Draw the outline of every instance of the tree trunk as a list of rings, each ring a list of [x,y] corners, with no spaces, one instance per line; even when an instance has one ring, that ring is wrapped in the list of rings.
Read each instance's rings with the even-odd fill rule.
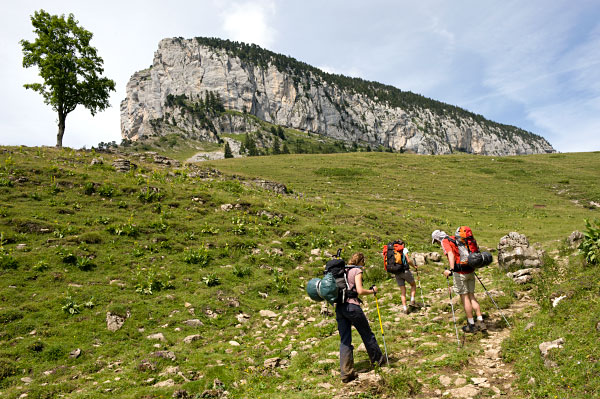
[[[58,114],[59,118],[58,126],[57,141],[56,147],[61,148],[62,146],[62,141],[65,129],[66,114],[61,113],[59,110]]]

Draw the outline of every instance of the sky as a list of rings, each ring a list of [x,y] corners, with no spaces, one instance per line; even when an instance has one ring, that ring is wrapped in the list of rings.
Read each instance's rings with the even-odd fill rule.
[[[111,107],[93,116],[82,105],[67,116],[63,145],[76,148],[97,146],[99,142],[121,141],[119,105],[125,97],[125,87],[132,74],[151,65],[159,40],[169,37],[215,37],[253,43],[275,52],[290,56],[326,71],[384,83],[467,109],[494,121],[519,127],[544,137],[560,152],[600,151],[600,0],[530,0],[526,1],[436,0],[362,0],[207,0],[179,1],[129,0],[93,2],[60,0],[48,1],[21,0],[4,4],[0,19],[0,145],[52,146],[56,144],[57,116],[37,92],[23,88],[24,83],[42,82],[36,67],[23,69],[20,39],[35,40],[30,18],[36,10],[43,9],[52,14],[74,14],[80,25],[95,34],[91,43],[104,61],[104,75],[117,83],[110,97]]]

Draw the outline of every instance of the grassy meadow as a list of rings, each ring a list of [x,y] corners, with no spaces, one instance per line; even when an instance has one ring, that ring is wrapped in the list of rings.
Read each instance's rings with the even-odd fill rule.
[[[133,398],[220,397],[226,390],[229,398],[330,398],[343,390],[337,371],[338,338],[334,317],[320,314],[320,304],[309,300],[303,289],[309,278],[319,277],[329,254],[342,247],[345,258],[359,250],[367,255],[366,283],[381,286],[380,306],[389,350],[398,360],[410,345],[411,355],[424,361],[413,365],[393,361],[380,386],[355,393],[363,398],[419,396],[423,385],[437,387],[439,369],[460,371],[479,348],[476,338],[457,349],[447,301],[432,302],[428,315],[445,315],[437,322],[424,318],[409,323],[392,312],[400,298],[395,282],[384,273],[380,255],[382,245],[395,238],[404,238],[412,252],[440,251],[431,244],[430,233],[437,228],[452,232],[459,225],[470,225],[480,245],[494,250],[500,238],[513,230],[528,236],[530,243],[550,253],[564,247],[564,240],[572,231],[585,229],[584,219],[599,218],[600,211],[589,202],[600,203],[600,153],[554,154],[499,158],[468,155],[436,156],[367,152],[321,155],[289,155],[237,158],[171,168],[127,155],[52,148],[1,147],[0,162],[0,397],[17,398],[26,393],[28,398]],[[542,369],[534,355],[540,341],[553,336],[552,325],[570,334],[570,345],[580,339],[572,332],[573,318],[588,317],[580,343],[592,346],[598,338],[586,329],[600,309],[597,299],[598,280],[577,254],[571,254],[566,269],[588,282],[583,293],[578,284],[559,279],[549,268],[541,286],[526,287],[536,294],[542,310],[531,335],[525,329],[526,320],[515,320],[511,349],[504,354],[521,374],[514,386],[515,397],[583,396],[597,385],[599,349],[588,350],[585,371],[571,365],[583,349],[571,347],[559,364],[578,386],[556,384],[561,377]],[[493,266],[480,272],[489,288],[504,292],[496,301],[504,308],[515,300],[518,288]],[[426,265],[422,272],[423,290],[430,301],[445,284],[441,265]],[[569,291],[578,302],[576,309],[548,309],[546,296],[558,290]],[[267,191],[251,183],[256,178],[284,183],[291,192],[285,195]],[[116,158],[127,158],[138,167],[126,173],[117,173],[111,163]],[[376,304],[368,297],[365,310],[378,339]],[[107,311],[126,320],[117,332],[107,330]],[[354,354],[358,366],[367,364],[366,352]],[[536,370],[539,385],[529,385],[529,373]],[[494,305],[485,298],[481,306],[489,311]],[[541,387],[540,380],[557,386],[551,390]],[[527,351],[532,356],[520,358],[516,350]],[[188,147],[181,159],[194,152]],[[162,339],[147,338],[162,332]]]

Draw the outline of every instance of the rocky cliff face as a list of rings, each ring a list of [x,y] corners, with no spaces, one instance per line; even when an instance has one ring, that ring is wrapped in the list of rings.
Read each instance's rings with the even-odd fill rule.
[[[229,131],[246,132],[256,128],[257,123],[241,115],[223,115],[212,123],[197,123],[190,112],[183,112],[167,104],[167,97],[184,95],[192,102],[210,92],[217,93],[226,109],[253,115],[267,122],[350,142],[355,142],[424,154],[446,154],[458,151],[486,155],[510,155],[555,152],[544,138],[513,127],[494,123],[463,110],[457,113],[455,107],[439,103],[435,110],[421,105],[398,106],[379,99],[371,93],[337,85],[335,80],[311,67],[301,73],[273,62],[254,63],[225,48],[208,45],[199,39],[170,38],[161,41],[150,68],[134,74],[127,85],[127,98],[121,102],[121,126],[123,138],[135,140],[176,128],[183,134],[210,141],[219,141],[218,134]]]

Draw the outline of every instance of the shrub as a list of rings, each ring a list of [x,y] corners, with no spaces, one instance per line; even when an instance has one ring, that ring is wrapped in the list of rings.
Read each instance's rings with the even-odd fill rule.
[[[17,369],[15,364],[12,360],[4,358],[0,358],[0,381],[13,375],[16,374]]]
[[[7,178],[1,177],[0,180],[0,187],[13,187],[13,182]]]
[[[82,256],[84,257],[78,257],[76,263],[77,267],[82,271],[88,271],[92,270],[95,266],[95,265],[89,257]]]
[[[104,184],[98,188],[98,194],[103,197],[107,198],[111,198],[114,195],[115,189],[111,184]]]
[[[187,250],[184,254],[184,261],[189,264],[195,264],[201,267],[207,266],[211,258],[210,253],[204,248],[200,248],[195,250],[191,249]]]
[[[280,293],[285,294],[289,292],[289,278],[283,274],[279,272],[275,271],[274,274],[274,285],[276,290]]]
[[[250,276],[252,272],[252,268],[250,266],[244,265],[234,265],[232,269],[232,273],[237,277],[241,278],[246,276]]]
[[[1,250],[0,253],[0,270],[14,269],[18,269],[18,264],[17,260],[13,257],[11,253],[3,250]]]
[[[160,192],[158,188],[148,186],[143,188],[142,188],[139,194],[138,193],[138,198],[141,202],[145,203],[149,203],[157,201],[160,201],[164,196],[164,194]]]
[[[81,305],[77,304],[71,296],[67,296],[65,299],[65,303],[62,308],[63,311],[68,314],[73,315],[80,313]]]
[[[1,311],[0,312],[0,323],[2,324],[6,324],[16,320],[22,319],[24,316],[23,312],[20,311],[16,309],[6,309]]]
[[[216,286],[220,284],[220,280],[219,279],[216,275],[215,273],[210,273],[202,278],[202,281],[209,287]]]
[[[600,263],[600,221],[596,219],[593,223],[588,220],[585,220],[586,226],[586,230],[583,241],[578,248],[582,252],[585,257],[586,262],[590,265],[595,265]]]
[[[47,262],[43,261],[39,261],[36,265],[34,265],[32,269],[37,272],[43,272],[49,269],[49,265]]]
[[[174,288],[172,281],[172,277],[166,273],[162,272],[158,272],[154,270],[145,270],[147,271],[138,270],[136,277],[137,279],[136,288],[136,292],[147,295],[151,295],[155,292],[165,289],[169,289]]]
[[[37,341],[33,343],[28,346],[28,349],[33,352],[42,352],[44,348],[44,344],[43,342],[38,340],[39,341]]]
[[[84,194],[89,195],[91,195],[96,191],[95,186],[93,182],[86,182],[84,185]]]

